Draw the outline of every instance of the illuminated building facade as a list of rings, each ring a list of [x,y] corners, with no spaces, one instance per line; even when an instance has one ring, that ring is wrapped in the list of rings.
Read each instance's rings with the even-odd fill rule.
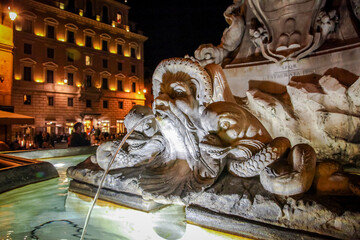
[[[46,130],[50,133],[62,134],[71,132],[73,124],[78,121],[84,121],[87,132],[94,127],[110,133],[123,132],[123,119],[134,104],[145,105],[144,84],[144,53],[143,44],[147,37],[131,31],[128,21],[129,6],[113,0],[88,0],[46,1],[22,0],[16,2],[16,9],[18,13],[14,28],[14,76],[12,96],[12,103],[15,108],[15,112],[35,117],[35,125],[32,130]]]

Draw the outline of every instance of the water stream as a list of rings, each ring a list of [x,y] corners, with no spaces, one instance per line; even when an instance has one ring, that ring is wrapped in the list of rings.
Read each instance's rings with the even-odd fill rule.
[[[82,238],[79,239],[84,240],[85,235],[87,226],[93,209],[100,194],[100,191],[101,189],[106,176],[108,173],[110,169],[110,168],[114,161],[118,153],[127,139],[130,135],[135,129],[141,123],[146,120],[152,118],[156,117],[152,115],[148,115],[139,120],[128,132],[124,137],[118,147],[116,152],[113,156],[112,160],[109,162],[105,172],[104,173],[99,184],[99,186],[93,200],[88,212],[84,225],[81,237]]]

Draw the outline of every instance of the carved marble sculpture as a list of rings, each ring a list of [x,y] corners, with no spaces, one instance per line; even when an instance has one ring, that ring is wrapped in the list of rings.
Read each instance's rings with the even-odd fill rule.
[[[275,166],[273,171],[268,170],[262,176],[270,180],[263,184],[266,189],[277,194],[290,195],[306,191],[311,184],[314,172],[315,157],[310,146],[306,145],[299,145],[293,150],[288,163],[284,163],[279,160],[286,156],[290,148],[290,143],[288,139],[281,137],[273,139],[261,123],[248,111],[234,102],[221,68],[217,65],[209,65],[204,68],[191,59],[174,58],[162,61],[154,72],[153,85],[155,99],[154,104],[154,109],[156,120],[152,119],[139,125],[126,141],[126,144],[116,157],[111,169],[117,169],[146,165],[140,174],[139,185],[143,191],[148,194],[162,197],[173,196],[184,196],[190,192],[199,192],[213,184],[226,165],[230,173],[240,177],[252,177],[260,174],[269,165],[278,160],[280,166],[290,164],[293,168],[288,170],[285,182],[279,181],[280,176],[272,174],[278,170]],[[116,150],[118,142],[102,144],[97,151],[97,161],[100,166],[105,169]],[[147,107],[135,106],[125,118],[125,127],[130,128],[140,119],[153,113]],[[293,191],[282,190],[282,185],[291,184]],[[157,166],[149,164],[156,158]],[[277,186],[272,189],[271,184]]]
[[[215,47],[211,44],[204,44],[199,46],[194,55],[203,65],[210,63],[216,63],[221,64],[226,57],[241,45],[243,40],[252,42],[257,51],[261,52],[263,57],[273,62],[283,62],[289,60],[298,60],[307,56],[312,53],[324,44],[330,34],[334,32],[338,20],[335,9],[328,12],[321,11],[327,0],[312,0],[306,1],[302,0],[284,1],[271,0],[267,1],[254,0],[250,0],[245,3],[242,1],[235,1],[224,13],[225,19],[231,26],[225,30],[219,46]],[[244,31],[248,31],[249,35],[244,38]],[[247,20],[250,24],[245,25],[245,15]],[[356,1],[352,1],[352,5],[356,5]],[[245,11],[251,11],[251,14]]]
[[[243,15],[243,11],[241,7],[244,3],[244,0],[234,0],[234,4],[228,7],[224,13],[225,20],[230,26],[225,29],[219,46],[214,46],[211,44],[204,44],[200,46],[195,52],[195,58],[198,59],[203,66],[211,63],[220,64],[223,60],[229,53],[234,51],[239,45],[241,43],[245,28],[245,23]]]
[[[136,127],[134,131],[126,141],[126,143],[116,156],[113,164],[111,165],[110,170],[115,169],[129,167],[135,167],[153,162],[154,159],[165,152],[166,143],[162,135],[158,133],[158,128],[155,121],[155,117],[142,123]],[[96,155],[96,158],[92,158],[93,163],[97,163],[103,170],[107,169],[109,163],[112,159],[121,141],[111,141],[103,144],[98,147]],[[125,127],[130,130],[134,125],[137,122],[145,116],[153,115],[152,110],[148,107],[135,105],[127,115],[124,121]]]

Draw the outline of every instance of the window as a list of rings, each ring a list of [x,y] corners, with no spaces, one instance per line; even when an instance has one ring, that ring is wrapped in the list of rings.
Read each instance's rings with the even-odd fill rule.
[[[132,92],[136,92],[136,83],[134,81],[132,84]]]
[[[23,32],[33,33],[33,21],[28,19],[24,19],[22,29]]]
[[[74,53],[72,52],[67,52],[67,61],[70,62],[74,62]]]
[[[103,108],[106,108],[107,110],[108,106],[108,101],[107,100],[103,100]]]
[[[30,67],[24,66],[23,73],[23,80],[26,81],[32,81],[32,68]]]
[[[123,48],[121,44],[117,44],[117,54],[122,55],[123,55]]]
[[[92,8],[93,8],[92,6],[92,2],[91,0],[87,0],[86,2],[85,11],[85,17],[93,18],[91,17],[93,17]]]
[[[119,61],[117,65],[118,71],[122,71],[123,69],[123,64],[120,62]]]
[[[136,65],[131,65],[131,73],[134,73],[135,75],[136,71]]]
[[[122,14],[118,12],[116,15],[116,19],[118,20],[116,20],[118,24],[121,24],[122,18]]]
[[[132,47],[131,48],[131,56],[132,58],[136,58],[136,49]]]
[[[92,76],[90,75],[86,75],[86,87],[92,87]]]
[[[74,74],[72,73],[67,73],[67,75],[68,85],[72,86],[74,81],[73,82],[74,78]]]
[[[125,120],[118,120],[117,119],[116,124],[117,133],[123,133],[125,132],[124,121]]]
[[[50,38],[54,39],[55,37],[55,27],[50,25],[47,25],[47,28],[46,35],[49,39]]]
[[[73,98],[68,98],[68,105],[69,107],[73,107]],[[91,106],[91,103],[90,104]]]
[[[102,50],[104,51],[108,51],[108,41],[104,40],[102,40]]]
[[[52,58],[53,60],[54,56],[54,49],[52,48],[47,48],[47,58]]]
[[[91,66],[92,64],[92,60],[91,56],[86,55],[85,58],[85,65],[87,66]]]
[[[48,97],[48,106],[54,106],[54,97]]]
[[[91,100],[86,100],[86,106],[87,108],[91,108]]]
[[[67,30],[67,42],[70,43],[75,43],[75,33],[73,31]]]
[[[107,68],[108,66],[108,60],[107,59],[103,59],[103,68]]]
[[[119,109],[123,109],[123,101],[119,101],[118,103],[118,107]]]
[[[27,43],[24,43],[24,54],[32,54],[32,45]]]
[[[31,105],[31,95],[24,95],[23,98],[24,105]]]
[[[92,38],[91,36],[85,36],[85,46],[88,47],[92,48],[93,47]]]
[[[102,78],[102,89],[103,89],[107,90],[108,88],[108,79],[106,78]]]
[[[106,6],[103,6],[102,11],[102,20],[104,23],[108,23],[109,22],[108,9]]]
[[[46,79],[47,83],[54,83],[54,71],[52,70],[46,70]]]
[[[118,80],[117,83],[117,87],[118,91],[123,91],[123,84],[122,80]]]

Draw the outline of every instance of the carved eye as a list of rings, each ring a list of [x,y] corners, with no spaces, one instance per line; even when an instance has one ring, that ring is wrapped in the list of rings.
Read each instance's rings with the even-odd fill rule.
[[[144,128],[143,126],[144,130],[145,130],[149,129],[151,126],[149,123],[144,124]]]
[[[230,122],[226,121],[222,121],[221,123],[220,121],[220,128],[224,129],[222,130],[227,130],[230,126]]]

